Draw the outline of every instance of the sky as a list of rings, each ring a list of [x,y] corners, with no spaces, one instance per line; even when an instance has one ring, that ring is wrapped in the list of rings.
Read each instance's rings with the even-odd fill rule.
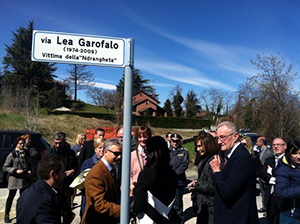
[[[5,45],[12,45],[13,32],[22,26],[26,28],[30,20],[34,20],[34,30],[40,30],[114,37],[129,38],[134,38],[134,68],[140,70],[144,78],[149,79],[151,84],[156,90],[161,107],[166,99],[170,98],[170,92],[178,84],[181,88],[184,99],[189,89],[198,94],[205,89],[213,88],[232,93],[236,92],[241,84],[245,82],[247,78],[257,74],[258,70],[251,64],[249,60],[255,60],[258,53],[265,56],[278,55],[285,59],[286,63],[295,65],[293,72],[300,72],[300,0],[253,0],[249,1],[241,0],[202,0],[190,0],[186,1],[166,0],[139,1],[135,0],[85,1],[70,0],[60,1],[14,0],[6,1],[2,0],[0,4],[0,61],[6,54]],[[93,66],[87,68],[93,73],[95,80],[95,86],[113,90],[122,77],[125,68],[117,68]],[[57,64],[56,74],[59,81],[68,76],[67,70],[71,66],[64,64]],[[88,101],[84,91],[80,91],[78,99]],[[298,79],[294,85],[298,90],[300,82]]]

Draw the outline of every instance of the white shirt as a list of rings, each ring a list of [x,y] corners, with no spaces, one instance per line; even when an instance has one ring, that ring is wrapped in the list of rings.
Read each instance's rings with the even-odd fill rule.
[[[113,167],[104,159],[104,157],[101,158],[101,159],[108,169],[110,171],[111,171]]]

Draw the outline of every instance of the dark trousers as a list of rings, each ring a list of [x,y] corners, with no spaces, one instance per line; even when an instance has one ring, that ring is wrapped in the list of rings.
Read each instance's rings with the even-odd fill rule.
[[[174,206],[174,210],[175,209],[182,220],[184,219],[183,210],[183,194],[185,187],[186,186],[178,186],[176,190]]]
[[[16,194],[17,190],[18,189],[9,189],[9,194],[6,201],[5,211],[5,215],[9,215],[13,201],[14,198]],[[19,189],[19,194],[21,195],[26,188],[22,188],[24,189]]]
[[[279,224],[280,216],[280,209],[282,201],[277,197],[273,194],[271,194],[268,203],[267,210],[267,214],[268,224]]]
[[[262,200],[262,204],[263,208],[267,208],[265,193],[265,184],[259,177],[259,184],[261,195]]]
[[[201,210],[199,214],[197,214],[197,220],[196,224],[213,224],[214,222],[214,206],[201,205]]]

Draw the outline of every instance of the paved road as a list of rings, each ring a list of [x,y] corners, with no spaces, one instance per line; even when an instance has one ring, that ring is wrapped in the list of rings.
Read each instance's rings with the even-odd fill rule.
[[[189,192],[186,192],[183,197],[184,203],[184,213],[186,221],[186,224],[195,224],[196,222],[196,217],[192,210],[191,203],[191,196]],[[0,224],[4,222],[4,218],[5,202],[8,194],[8,190],[5,188],[0,188]],[[72,223],[74,224],[78,224],[80,223],[80,219],[79,215],[80,207],[79,208],[81,198],[78,194],[75,198],[75,203],[79,204],[75,207],[73,211],[76,213],[76,217]],[[192,180],[197,178],[197,172],[194,170],[190,170],[187,174],[188,180]],[[16,201],[18,196],[16,196],[14,202],[10,216],[12,218],[16,217],[15,211]],[[259,213],[260,220],[260,224],[265,224],[266,222],[266,218],[264,217],[265,213]],[[257,195],[257,207],[261,209],[261,197]],[[16,223],[16,222],[15,218],[12,223]]]

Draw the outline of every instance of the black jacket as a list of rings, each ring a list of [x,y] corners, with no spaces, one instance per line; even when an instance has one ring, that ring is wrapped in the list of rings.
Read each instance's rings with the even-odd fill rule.
[[[214,212],[215,223],[231,224],[235,223],[244,224],[257,224],[259,223],[258,219],[256,201],[256,178],[255,165],[253,160],[247,149],[241,144],[239,144],[228,160],[221,172],[215,172],[213,178],[216,189],[215,195]]]
[[[78,162],[80,167],[81,167],[82,163],[87,159],[91,158],[95,153],[94,148],[94,139],[91,140],[87,141],[83,144],[83,145],[78,158]]]
[[[33,184],[27,189],[22,193],[17,202],[17,224],[35,224],[42,223],[61,224],[61,208],[59,199],[58,195],[54,191],[44,180],[39,179],[38,181]]]

